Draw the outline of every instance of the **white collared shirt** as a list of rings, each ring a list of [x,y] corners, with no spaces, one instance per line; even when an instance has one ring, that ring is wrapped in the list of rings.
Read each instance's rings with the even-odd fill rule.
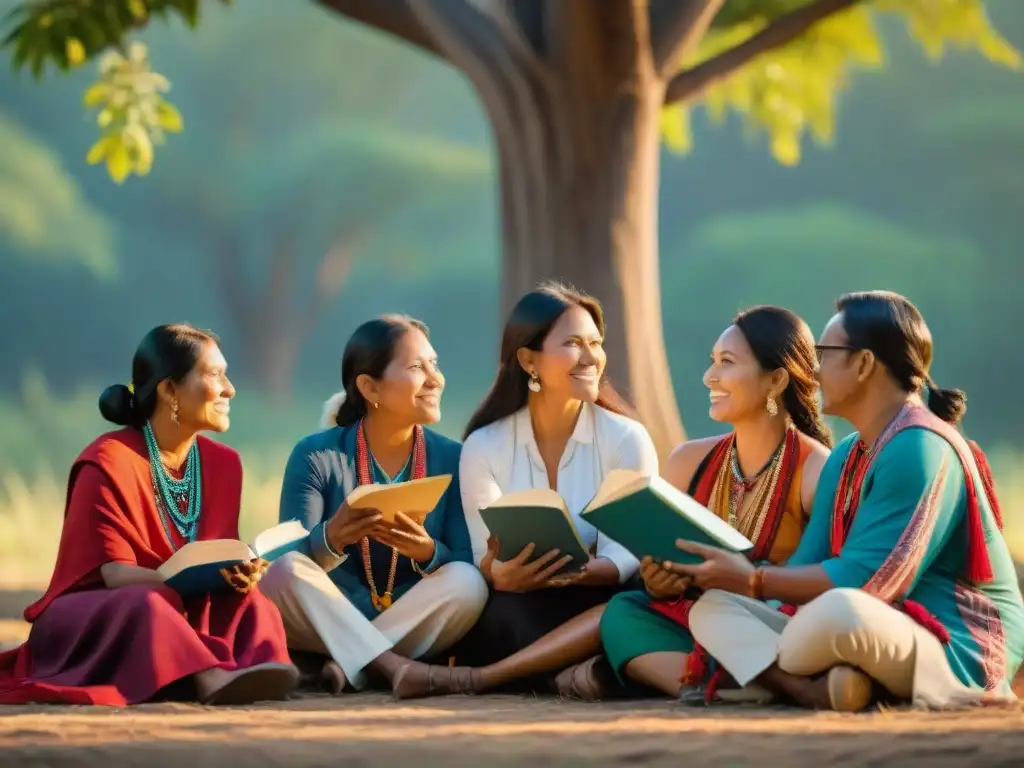
[[[651,438],[640,423],[597,406],[584,403],[576,425],[559,462],[556,489],[563,498],[584,543],[588,548],[596,547],[596,555],[615,562],[621,582],[628,580],[638,569],[638,561],[630,552],[598,531],[579,515],[596,494],[607,473],[615,469],[630,469],[652,476],[658,474],[658,458]],[[488,531],[479,511],[506,494],[549,487],[547,473],[534,436],[528,407],[478,430],[465,439],[460,462],[461,495],[475,560],[478,567],[487,549]]]

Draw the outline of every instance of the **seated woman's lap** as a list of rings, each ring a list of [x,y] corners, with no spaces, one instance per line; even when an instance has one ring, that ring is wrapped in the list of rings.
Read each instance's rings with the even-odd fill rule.
[[[448,655],[454,655],[457,664],[480,667],[499,661],[526,647],[563,624],[588,610],[606,603],[619,591],[618,587],[571,586],[560,588],[551,588],[522,593],[492,591],[482,614],[470,632],[448,651]]]
[[[618,593],[610,600],[602,617],[600,628],[602,647],[610,665],[622,682],[625,665],[636,658],[650,653],[663,652],[690,653],[694,647],[692,635],[682,626],[668,617],[653,610],[651,597],[644,590]]]
[[[140,585],[109,589],[98,589],[69,593],[55,599],[33,625],[28,641],[34,677],[53,685],[115,685],[129,701],[143,701],[168,684],[213,667],[232,669],[270,661],[288,663],[283,627],[271,602],[256,590],[244,596],[230,591],[183,601],[176,593],[166,587]]]

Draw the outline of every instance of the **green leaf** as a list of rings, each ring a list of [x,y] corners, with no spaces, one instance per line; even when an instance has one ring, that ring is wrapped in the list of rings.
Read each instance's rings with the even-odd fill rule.
[[[175,133],[183,130],[183,121],[181,116],[175,107],[168,102],[163,100],[158,103],[156,108],[158,124],[163,131]]]
[[[76,67],[81,65],[86,59],[86,51],[82,42],[74,37],[68,37],[65,41],[65,52],[69,67]]]
[[[106,165],[109,175],[117,184],[121,184],[131,172],[131,162],[128,149],[122,141],[113,141],[107,154]]]
[[[1014,70],[1023,66],[1020,54],[990,26],[982,0],[877,0],[856,5],[819,22],[789,44],[766,51],[705,93],[699,101],[714,121],[720,123],[729,111],[742,114],[747,134],[766,134],[771,154],[784,166],[798,163],[804,134],[825,145],[834,139],[837,97],[848,85],[853,71],[880,68],[885,65],[885,52],[874,21],[882,13],[902,16],[912,36],[920,43],[927,56],[938,58],[950,47],[974,49],[995,63]],[[682,65],[691,67],[738,46],[777,18],[805,4],[807,0],[729,0],[696,50]],[[664,112],[663,137],[670,149],[686,152],[690,145],[680,137],[688,134],[688,110],[675,105]]]
[[[93,108],[107,101],[112,91],[110,84],[102,81],[94,84],[86,91],[83,98],[85,108]]]
[[[86,156],[86,162],[91,165],[97,164],[105,158],[112,145],[110,137],[103,137],[92,145]]]

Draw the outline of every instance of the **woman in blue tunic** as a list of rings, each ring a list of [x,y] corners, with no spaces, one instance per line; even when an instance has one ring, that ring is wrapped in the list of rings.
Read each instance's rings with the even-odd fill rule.
[[[862,709],[872,701],[873,681],[892,699],[930,707],[1013,701],[1011,683],[1024,655],[1024,606],[1011,557],[1001,531],[1001,516],[984,455],[954,427],[966,410],[963,392],[937,388],[929,375],[933,352],[930,332],[917,309],[906,298],[884,291],[843,296],[817,347],[824,412],[847,419],[857,431],[835,449],[823,469],[809,525],[796,552],[785,566],[755,567],[744,557],[682,541],[679,549],[705,557],[699,565],[667,564],[667,568],[708,590],[689,615],[693,634],[738,686],[756,686],[807,707],[852,711]]]
[[[346,346],[342,363],[343,393],[329,401],[325,416],[328,428],[300,440],[285,469],[280,508],[280,521],[299,519],[310,532],[301,549],[274,562],[261,584],[282,612],[290,648],[328,656],[322,673],[329,688],[339,693],[348,685],[364,687],[367,667],[383,677],[398,698],[462,691],[469,683],[468,670],[426,664],[413,660],[443,652],[472,627],[487,601],[487,586],[475,566],[457,478],[462,445],[423,427],[440,420],[440,402],[444,381],[424,324],[403,316],[385,316],[360,325]],[[386,526],[376,510],[350,508],[344,501],[357,485],[398,482],[445,474],[453,475],[450,487],[422,525],[400,513],[394,525]]]

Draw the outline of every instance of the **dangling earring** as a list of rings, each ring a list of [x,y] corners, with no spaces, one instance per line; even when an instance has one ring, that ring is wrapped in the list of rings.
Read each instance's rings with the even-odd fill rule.
[[[179,406],[176,400],[172,402],[172,411],[171,418],[172,422],[176,427],[180,427],[179,410]]]
[[[531,371],[529,380],[528,385],[529,390],[535,393],[539,393],[541,390],[541,384],[538,376],[536,371]]]
[[[774,396],[769,395],[766,402],[766,409],[768,414],[773,417],[778,415],[779,412],[778,405],[774,397]]]

